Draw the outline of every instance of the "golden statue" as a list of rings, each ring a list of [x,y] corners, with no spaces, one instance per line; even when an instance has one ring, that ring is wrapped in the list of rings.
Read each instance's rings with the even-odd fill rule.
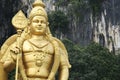
[[[46,8],[45,7],[44,3],[40,0],[36,0],[33,4],[33,8],[30,13],[28,18],[26,18],[24,14],[21,10],[13,17],[12,22],[13,26],[16,28],[17,32],[18,33],[14,35],[7,39],[1,48],[0,55],[0,62],[1,68],[0,66],[1,71],[0,76],[0,80],[7,80],[7,73],[8,73],[14,69],[16,68],[16,71],[15,80],[55,80],[55,75],[58,70],[59,76],[59,80],[68,80],[69,74],[69,69],[71,66],[69,63],[66,49],[61,41],[51,35],[48,24],[48,19],[47,14],[44,8]]]

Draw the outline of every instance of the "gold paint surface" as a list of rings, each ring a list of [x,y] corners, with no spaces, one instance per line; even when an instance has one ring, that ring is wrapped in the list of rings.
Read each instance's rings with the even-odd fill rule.
[[[68,59],[67,51],[63,43],[58,39],[52,36],[50,30],[49,31],[48,19],[47,14],[44,8],[46,7],[42,1],[43,0],[36,0],[33,4],[33,8],[30,13],[29,18],[26,18],[23,12],[21,11],[20,11],[13,17],[12,22],[13,26],[17,29],[18,33],[8,38],[1,48],[1,53],[0,62],[2,66],[0,67],[0,71],[3,71],[0,73],[0,77],[2,75],[0,78],[0,80],[7,80],[5,72],[6,73],[7,71],[7,73],[14,69],[18,70],[18,72],[16,71],[16,76],[15,80],[55,80],[55,75],[59,68],[60,72],[59,73],[59,80],[68,80],[69,76],[69,69],[71,66]],[[15,66],[16,64],[16,67]]]

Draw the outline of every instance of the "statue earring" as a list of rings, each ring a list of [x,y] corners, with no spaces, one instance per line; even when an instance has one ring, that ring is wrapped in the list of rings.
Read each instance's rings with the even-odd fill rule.
[[[49,22],[47,22],[47,27],[49,24]]]

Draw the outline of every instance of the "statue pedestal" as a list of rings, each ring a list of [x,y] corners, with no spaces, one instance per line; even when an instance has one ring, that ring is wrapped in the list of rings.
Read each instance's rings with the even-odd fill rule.
[[[0,80],[7,80],[7,74],[4,70],[3,65],[0,61]]]

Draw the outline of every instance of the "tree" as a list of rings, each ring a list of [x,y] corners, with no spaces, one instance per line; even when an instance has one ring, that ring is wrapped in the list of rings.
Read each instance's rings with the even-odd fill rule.
[[[120,56],[117,56],[109,52],[109,50],[107,48],[103,47],[100,45],[96,43],[92,43],[89,45],[83,48],[78,45],[74,44],[72,41],[68,40],[65,40],[63,41],[66,46],[67,49],[69,54],[70,62],[72,66],[72,68],[70,70],[70,76],[69,80],[119,80],[120,78],[120,63],[119,65],[120,61],[120,58],[117,57],[120,57]]]
[[[53,35],[59,38],[62,36],[64,35],[62,34],[66,35],[64,34],[68,33],[69,29],[68,26],[69,22],[67,17],[63,12],[59,10],[60,11],[53,11],[48,14],[49,15],[48,18],[49,16],[50,28]]]

